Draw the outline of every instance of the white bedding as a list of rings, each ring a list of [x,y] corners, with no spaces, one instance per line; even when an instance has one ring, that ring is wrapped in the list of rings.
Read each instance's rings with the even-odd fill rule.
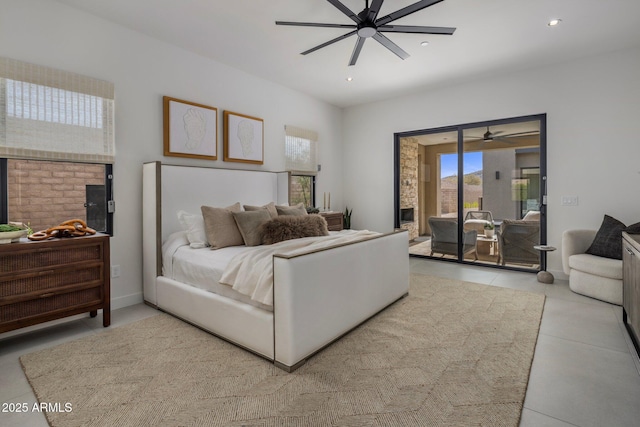
[[[340,245],[374,237],[381,234],[365,230],[344,230],[338,233],[334,233],[328,236],[302,238],[284,241],[274,244],[254,247],[249,251],[244,251],[238,254],[231,259],[220,280],[221,283],[231,286],[234,290],[244,295],[250,296],[252,300],[268,306],[273,306],[273,254],[281,254],[291,256],[307,252],[315,251],[336,245]]]
[[[344,230],[340,232],[331,232],[329,236],[312,237],[289,240],[271,245],[249,247],[245,246],[234,246],[213,250],[209,248],[195,249],[190,247],[185,232],[172,233],[163,245],[163,275],[179,282],[267,310],[273,311],[273,265],[272,258],[274,254],[296,255],[297,254],[374,237],[380,233],[363,230]]]
[[[241,294],[230,287],[219,282],[224,270],[231,259],[236,255],[252,248],[245,246],[236,246],[212,250],[208,248],[195,249],[191,248],[184,232],[178,232],[171,235],[163,245],[163,276],[173,279],[179,282],[254,306],[265,310],[272,311],[271,307],[252,300],[249,296]]]

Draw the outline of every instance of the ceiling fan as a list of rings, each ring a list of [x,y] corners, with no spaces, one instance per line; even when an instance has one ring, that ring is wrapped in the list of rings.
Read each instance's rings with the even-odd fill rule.
[[[308,54],[354,35],[358,36],[354,49],[349,62],[349,66],[355,65],[365,41],[369,38],[374,39],[403,60],[410,56],[407,52],[394,43],[382,33],[386,32],[424,34],[452,35],[457,28],[449,27],[415,26],[405,25],[387,25],[391,22],[443,1],[445,0],[422,0],[379,18],[377,18],[384,0],[372,0],[370,7],[369,1],[365,0],[366,5],[364,10],[356,14],[337,0],[326,0],[352,20],[356,24],[341,24],[319,23],[276,21],[277,25],[335,28],[348,28],[354,30],[300,53],[304,56]]]
[[[539,134],[538,130],[525,131],[506,134],[502,134],[505,132],[500,130],[493,132],[491,131],[489,126],[487,126],[487,131],[481,136],[465,136],[466,142],[481,141],[484,143],[494,141],[500,141],[510,143],[514,143],[517,142],[509,139],[511,137],[515,137],[533,135]]]

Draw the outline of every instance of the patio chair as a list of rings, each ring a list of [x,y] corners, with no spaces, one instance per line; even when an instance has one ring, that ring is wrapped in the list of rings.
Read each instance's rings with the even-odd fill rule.
[[[431,257],[434,253],[440,253],[444,255],[449,255],[458,256],[458,221],[454,218],[430,217],[428,221],[431,232]],[[463,232],[463,256],[473,252],[475,261],[477,259],[476,247],[477,235],[477,230],[468,230]]]
[[[491,211],[468,211],[465,217],[464,224],[464,230],[476,230],[479,235],[485,233],[484,225],[489,224],[493,224],[493,219]]]
[[[540,264],[540,252],[534,249],[534,245],[539,245],[540,239],[540,223],[537,221],[513,220],[506,219],[502,222],[498,236],[499,256],[498,261],[502,266],[506,263],[533,264]]]

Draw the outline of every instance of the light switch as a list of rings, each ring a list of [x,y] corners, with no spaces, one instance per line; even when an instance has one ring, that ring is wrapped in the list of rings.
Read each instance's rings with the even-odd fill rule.
[[[578,204],[578,196],[562,196],[561,199],[561,205],[568,206],[577,206]]]

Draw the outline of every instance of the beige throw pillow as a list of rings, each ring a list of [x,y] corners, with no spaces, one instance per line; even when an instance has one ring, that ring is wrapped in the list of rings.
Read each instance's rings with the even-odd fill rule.
[[[245,243],[233,217],[233,212],[239,212],[242,210],[239,202],[231,206],[224,208],[219,208],[207,206],[201,206],[201,209],[204,221],[207,239],[212,249],[217,249],[230,246],[240,246]]]
[[[269,213],[266,209],[257,209],[259,210],[240,212],[233,212],[233,216],[237,224],[246,246],[256,246],[262,244],[262,225],[271,220],[271,217]]]
[[[275,206],[278,215],[294,215],[292,216],[308,215],[303,203],[300,203],[294,206],[287,206],[279,205]]]
[[[271,217],[272,218],[276,218],[278,215],[274,202],[270,202],[269,204],[262,206],[258,206],[244,205],[244,210],[247,211],[254,211],[262,209],[267,210]]]

